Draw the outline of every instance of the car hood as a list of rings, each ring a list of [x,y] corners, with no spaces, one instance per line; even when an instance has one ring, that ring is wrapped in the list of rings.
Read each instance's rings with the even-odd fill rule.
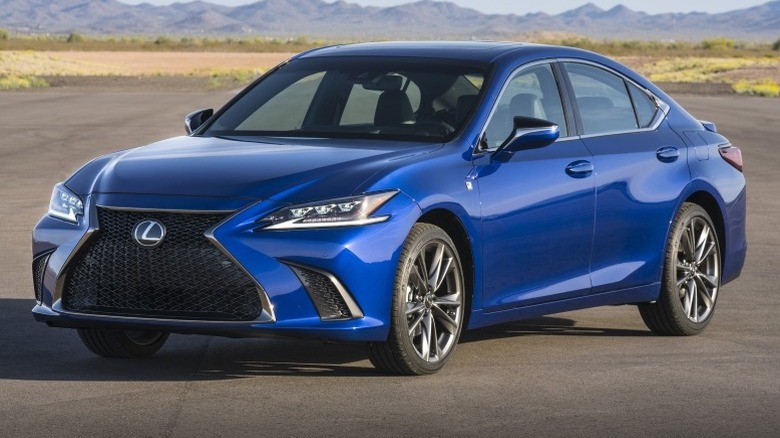
[[[120,193],[223,197],[240,197],[296,201],[348,195],[368,178],[393,162],[411,158],[434,150],[441,145],[377,140],[245,138],[179,137],[124,152],[107,163],[94,181],[92,191],[96,193]]]

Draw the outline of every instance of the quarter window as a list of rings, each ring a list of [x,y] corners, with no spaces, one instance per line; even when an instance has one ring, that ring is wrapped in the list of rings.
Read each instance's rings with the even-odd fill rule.
[[[656,112],[658,108],[655,101],[646,93],[630,83],[628,87],[636,111],[638,124],[640,128],[646,128],[650,127],[655,117]]]
[[[583,127],[584,134],[595,134],[620,131],[635,130],[639,127],[626,82],[620,77],[603,69],[590,65],[575,63],[565,63],[565,68],[568,74],[573,90]]]
[[[486,128],[484,139],[489,149],[497,148],[507,139],[514,129],[514,116],[520,116],[536,118],[550,121],[558,125],[560,130],[560,137],[567,137],[568,131],[560,96],[555,78],[550,65],[544,64],[525,69],[514,76],[507,85]]]

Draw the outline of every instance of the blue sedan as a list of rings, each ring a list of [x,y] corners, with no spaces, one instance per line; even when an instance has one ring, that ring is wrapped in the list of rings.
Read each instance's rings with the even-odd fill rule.
[[[664,335],[697,335],[711,322],[722,286],[739,276],[746,256],[746,195],[741,152],[709,123],[696,120],[656,86],[621,64],[590,52],[565,47],[493,42],[402,42],[332,46],[301,53],[259,78],[221,109],[195,111],[184,119],[188,135],[96,158],[54,188],[48,211],[33,230],[34,317],[50,326],[75,328],[88,349],[104,357],[145,357],[154,354],[173,332],[245,337],[275,335],[367,343],[370,361],[383,371],[400,374],[428,374],[438,371],[451,357],[462,331],[541,315],[603,305],[633,304],[651,331]]]

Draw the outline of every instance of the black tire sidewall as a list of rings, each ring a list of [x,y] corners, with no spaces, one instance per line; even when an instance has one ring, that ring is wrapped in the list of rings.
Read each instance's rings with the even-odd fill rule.
[[[682,303],[678,296],[676,272],[677,253],[679,249],[681,237],[688,223],[695,218],[702,218],[711,229],[718,253],[719,273],[722,272],[722,259],[721,246],[715,226],[706,210],[696,204],[686,203],[680,211],[674,221],[664,262],[662,298],[664,306],[670,309],[676,324],[680,326],[686,334],[695,334],[701,332],[713,318],[717,305],[718,297],[720,290],[720,274],[718,280],[718,293],[715,297],[711,311],[705,320],[698,323],[690,320],[685,313]]]
[[[407,333],[406,306],[406,288],[417,254],[426,246],[432,242],[439,242],[445,244],[451,252],[456,261],[461,285],[464,285],[463,272],[462,266],[457,249],[450,237],[439,227],[429,224],[416,224],[404,245],[399,262],[394,287],[392,321],[392,330],[394,336],[401,345],[402,349],[411,365],[416,368],[417,374],[428,374],[436,372],[444,366],[455,350],[462,330],[462,326],[466,309],[465,290],[461,291],[461,311],[459,316],[458,329],[454,345],[446,355],[435,363],[428,363],[418,356],[410,338]]]

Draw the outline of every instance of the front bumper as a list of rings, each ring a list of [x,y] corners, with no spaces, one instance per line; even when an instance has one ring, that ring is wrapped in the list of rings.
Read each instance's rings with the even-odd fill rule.
[[[401,247],[410,229],[420,215],[419,206],[401,192],[375,213],[392,215],[388,221],[367,226],[286,231],[259,231],[256,220],[279,208],[280,204],[271,201],[255,202],[249,200],[160,197],[98,194],[87,198],[85,208],[90,214],[77,225],[44,216],[33,231],[33,256],[48,255],[48,262],[38,285],[39,300],[33,311],[35,319],[58,327],[162,330],[172,332],[240,337],[257,336],[288,336],[340,341],[380,341],[388,338],[394,278]],[[147,211],[184,212],[194,210],[238,210],[208,233],[213,243],[240,266],[257,284],[264,301],[264,314],[252,321],[232,321],[158,317],[77,312],[63,307],[62,293],[64,281],[80,250],[100,232],[96,211],[96,206]],[[302,280],[300,268],[331,276],[351,303],[349,318],[327,318]]]

